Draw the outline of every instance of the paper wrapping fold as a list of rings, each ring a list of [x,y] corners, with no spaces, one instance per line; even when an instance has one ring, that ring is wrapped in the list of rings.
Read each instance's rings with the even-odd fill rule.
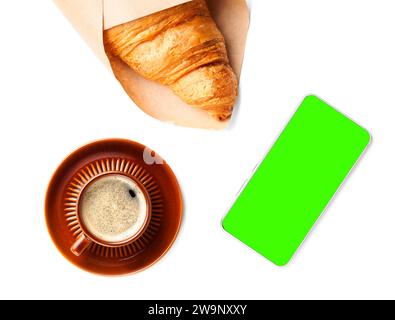
[[[186,2],[191,0],[153,0],[147,1],[129,0],[53,0],[103,63],[111,69],[127,93],[142,110],[157,119],[163,121],[175,123],[179,125],[199,128],[218,129],[225,128],[229,122],[221,122],[212,118],[205,112],[192,107],[184,103],[168,88],[154,82],[146,80],[137,74],[129,67],[118,59],[109,59],[106,54],[103,42],[103,30]],[[231,64],[237,75],[240,76],[249,24],[249,14],[247,5],[245,0],[207,0],[212,15],[225,38]]]

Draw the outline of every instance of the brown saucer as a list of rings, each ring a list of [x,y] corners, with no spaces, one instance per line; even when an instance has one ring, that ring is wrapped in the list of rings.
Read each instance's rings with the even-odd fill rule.
[[[49,232],[55,244],[59,250],[70,262],[87,271],[103,275],[123,275],[135,273],[151,266],[167,253],[175,240],[181,224],[183,207],[181,192],[176,178],[170,167],[158,156],[144,146],[135,142],[119,139],[112,139],[91,143],[77,150],[64,160],[51,179],[46,196],[45,207],[46,221]],[[125,175],[139,182],[146,190],[151,202],[151,219],[143,234],[133,242],[127,245],[113,248],[92,243],[80,257],[73,254],[70,249],[82,232],[76,217],[79,193],[91,181],[97,177],[108,173]]]

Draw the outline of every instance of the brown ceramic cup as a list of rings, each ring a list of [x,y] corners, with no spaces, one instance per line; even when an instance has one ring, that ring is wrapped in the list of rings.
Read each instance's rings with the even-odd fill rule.
[[[182,194],[176,177],[168,164],[158,155],[145,146],[133,141],[121,139],[107,139],[94,142],[81,147],[72,153],[63,161],[55,172],[48,186],[45,202],[45,215],[49,233],[54,243],[64,257],[78,267],[96,274],[111,276],[129,275],[146,269],[161,259],[169,250],[175,241],[182,222],[183,210]],[[80,205],[85,193],[89,195],[89,187],[99,177],[106,177],[111,174],[120,175],[133,179],[149,200],[149,214],[146,229],[142,228],[141,232],[136,232],[121,243],[110,243],[93,236],[83,222]],[[139,214],[146,208],[140,208]],[[143,198],[139,193],[138,200]]]
[[[73,254],[77,256],[81,256],[89,246],[93,243],[106,247],[113,248],[120,248],[130,244],[137,240],[146,230],[149,224],[151,217],[151,202],[147,190],[137,179],[115,172],[109,172],[97,176],[82,188],[78,196],[77,205],[77,210],[76,215],[79,227],[82,231],[82,232],[71,247],[70,249]],[[131,181],[135,185],[134,188],[138,188],[144,197],[146,210],[145,210],[143,222],[139,224],[134,232],[126,237],[116,241],[110,241],[100,237],[100,236],[94,234],[84,222],[83,215],[83,210],[81,204],[84,198],[86,190],[89,190],[90,187],[102,179],[111,176],[115,176],[122,177]]]

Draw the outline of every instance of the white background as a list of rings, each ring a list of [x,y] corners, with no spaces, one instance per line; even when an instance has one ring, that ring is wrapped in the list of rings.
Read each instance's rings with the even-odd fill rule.
[[[129,100],[115,80],[77,35],[51,1],[0,1],[0,105],[1,169],[0,272],[0,298],[215,299],[318,298],[395,298],[395,168],[395,4],[393,0],[259,0],[252,1],[252,22],[241,87],[241,103],[231,128],[221,133],[183,128],[161,123],[145,115]],[[129,277],[109,278],[91,275],[74,267],[57,252],[46,230],[43,205],[47,184],[53,172],[66,155],[81,145],[97,139],[110,137],[130,138],[147,145],[163,156],[173,168],[180,181],[185,198],[185,219],[177,242],[166,257],[147,271]],[[370,130],[374,138],[373,144],[289,266],[278,268],[222,231],[220,222],[244,181],[269,149],[305,95],[316,94]]]

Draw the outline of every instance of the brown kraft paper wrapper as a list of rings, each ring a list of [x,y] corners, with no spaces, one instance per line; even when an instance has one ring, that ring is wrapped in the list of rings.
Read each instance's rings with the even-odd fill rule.
[[[110,68],[123,87],[126,92],[137,105],[146,113],[159,120],[189,127],[209,129],[222,129],[227,127],[229,121],[221,122],[209,116],[205,111],[194,108],[185,103],[168,88],[152,81],[147,80],[136,73],[118,58],[110,58],[106,55],[103,41],[103,31],[113,27],[171,7],[191,0],[152,0],[148,1],[134,0],[53,0],[103,63]],[[249,11],[245,0],[207,0],[212,15],[225,38],[231,64],[238,77],[240,76],[249,24]]]

